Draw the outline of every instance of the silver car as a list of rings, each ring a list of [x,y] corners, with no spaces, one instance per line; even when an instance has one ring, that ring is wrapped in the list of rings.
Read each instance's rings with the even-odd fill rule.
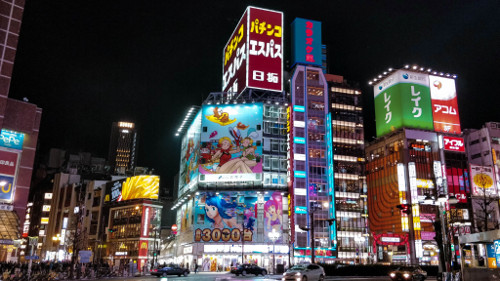
[[[282,281],[323,281],[325,277],[325,273],[323,268],[316,264],[298,264],[290,268],[283,274]]]

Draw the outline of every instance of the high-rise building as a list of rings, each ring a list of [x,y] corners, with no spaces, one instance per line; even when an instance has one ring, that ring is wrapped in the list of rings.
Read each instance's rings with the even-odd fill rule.
[[[2,189],[0,196],[0,237],[2,237],[0,251],[0,261],[17,261],[15,249],[19,246],[21,235],[19,231],[20,225],[24,226],[25,215],[39,130],[42,110],[35,105],[24,101],[13,100],[8,98],[11,78],[24,7],[24,1],[7,0],[1,2],[0,9],[0,47],[0,163],[9,163],[0,169],[0,182]]]
[[[353,86],[341,76],[325,74],[328,85],[329,107],[332,118],[331,122],[333,153],[335,199],[337,216],[338,242],[338,258],[344,263],[367,263],[371,248],[369,243],[367,193],[365,170],[363,107],[360,89]]]
[[[470,191],[465,150],[457,144],[464,143],[461,134],[454,77],[449,74],[440,74],[430,69],[414,66],[406,66],[399,70],[389,69],[369,83],[374,84],[375,113],[378,138],[369,144],[366,149],[367,164],[366,169],[368,190],[369,224],[373,239],[374,261],[379,262],[403,263],[435,265],[442,264],[438,254],[451,251],[443,244],[456,244],[457,240],[454,235],[445,235],[455,231],[470,232]]]
[[[124,175],[126,171],[133,170],[135,167],[137,159],[137,150],[138,140],[136,127],[134,123],[128,122],[113,122],[111,132],[108,159],[112,173]]]

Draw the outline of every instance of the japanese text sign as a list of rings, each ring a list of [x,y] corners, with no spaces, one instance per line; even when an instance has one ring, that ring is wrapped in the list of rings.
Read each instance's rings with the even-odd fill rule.
[[[292,23],[292,65],[299,63],[303,64],[321,66],[322,64],[321,39],[321,22],[299,18],[296,18]]]
[[[465,152],[465,146],[464,139],[459,137],[457,137],[443,136],[443,141],[444,149],[449,151],[464,152]]]

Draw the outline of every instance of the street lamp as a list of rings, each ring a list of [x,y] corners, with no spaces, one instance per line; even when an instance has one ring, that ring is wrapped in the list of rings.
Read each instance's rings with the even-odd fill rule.
[[[268,235],[270,239],[273,243],[273,274],[276,274],[275,255],[275,243],[279,237],[281,235],[277,232],[276,232],[274,228],[273,228],[271,232],[268,233]]]

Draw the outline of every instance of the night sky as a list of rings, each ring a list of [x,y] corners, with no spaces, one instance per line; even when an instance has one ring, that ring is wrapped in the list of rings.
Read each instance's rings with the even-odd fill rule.
[[[126,120],[136,123],[140,131],[138,165],[153,168],[161,175],[161,186],[169,187],[173,186],[173,177],[178,171],[180,140],[175,133],[190,105],[199,105],[209,93],[221,91],[222,50],[241,16],[248,5],[283,11],[285,18],[285,58],[290,56],[290,24],[296,16],[323,22],[323,43],[329,47],[328,60],[330,73],[341,75],[353,82],[358,82],[364,96],[366,140],[371,140],[374,135],[373,91],[367,82],[388,68],[399,68],[406,64],[415,64],[447,73],[457,74],[457,91],[462,128],[480,128],[486,121],[500,121],[498,92],[500,32],[500,5],[498,0],[486,1],[241,1],[234,0],[224,1],[76,1],[34,0],[26,3],[9,97],[19,99],[25,97],[43,109],[39,140],[39,152],[44,153],[52,147],[62,148],[72,152],[86,151],[107,159],[111,122]]]

